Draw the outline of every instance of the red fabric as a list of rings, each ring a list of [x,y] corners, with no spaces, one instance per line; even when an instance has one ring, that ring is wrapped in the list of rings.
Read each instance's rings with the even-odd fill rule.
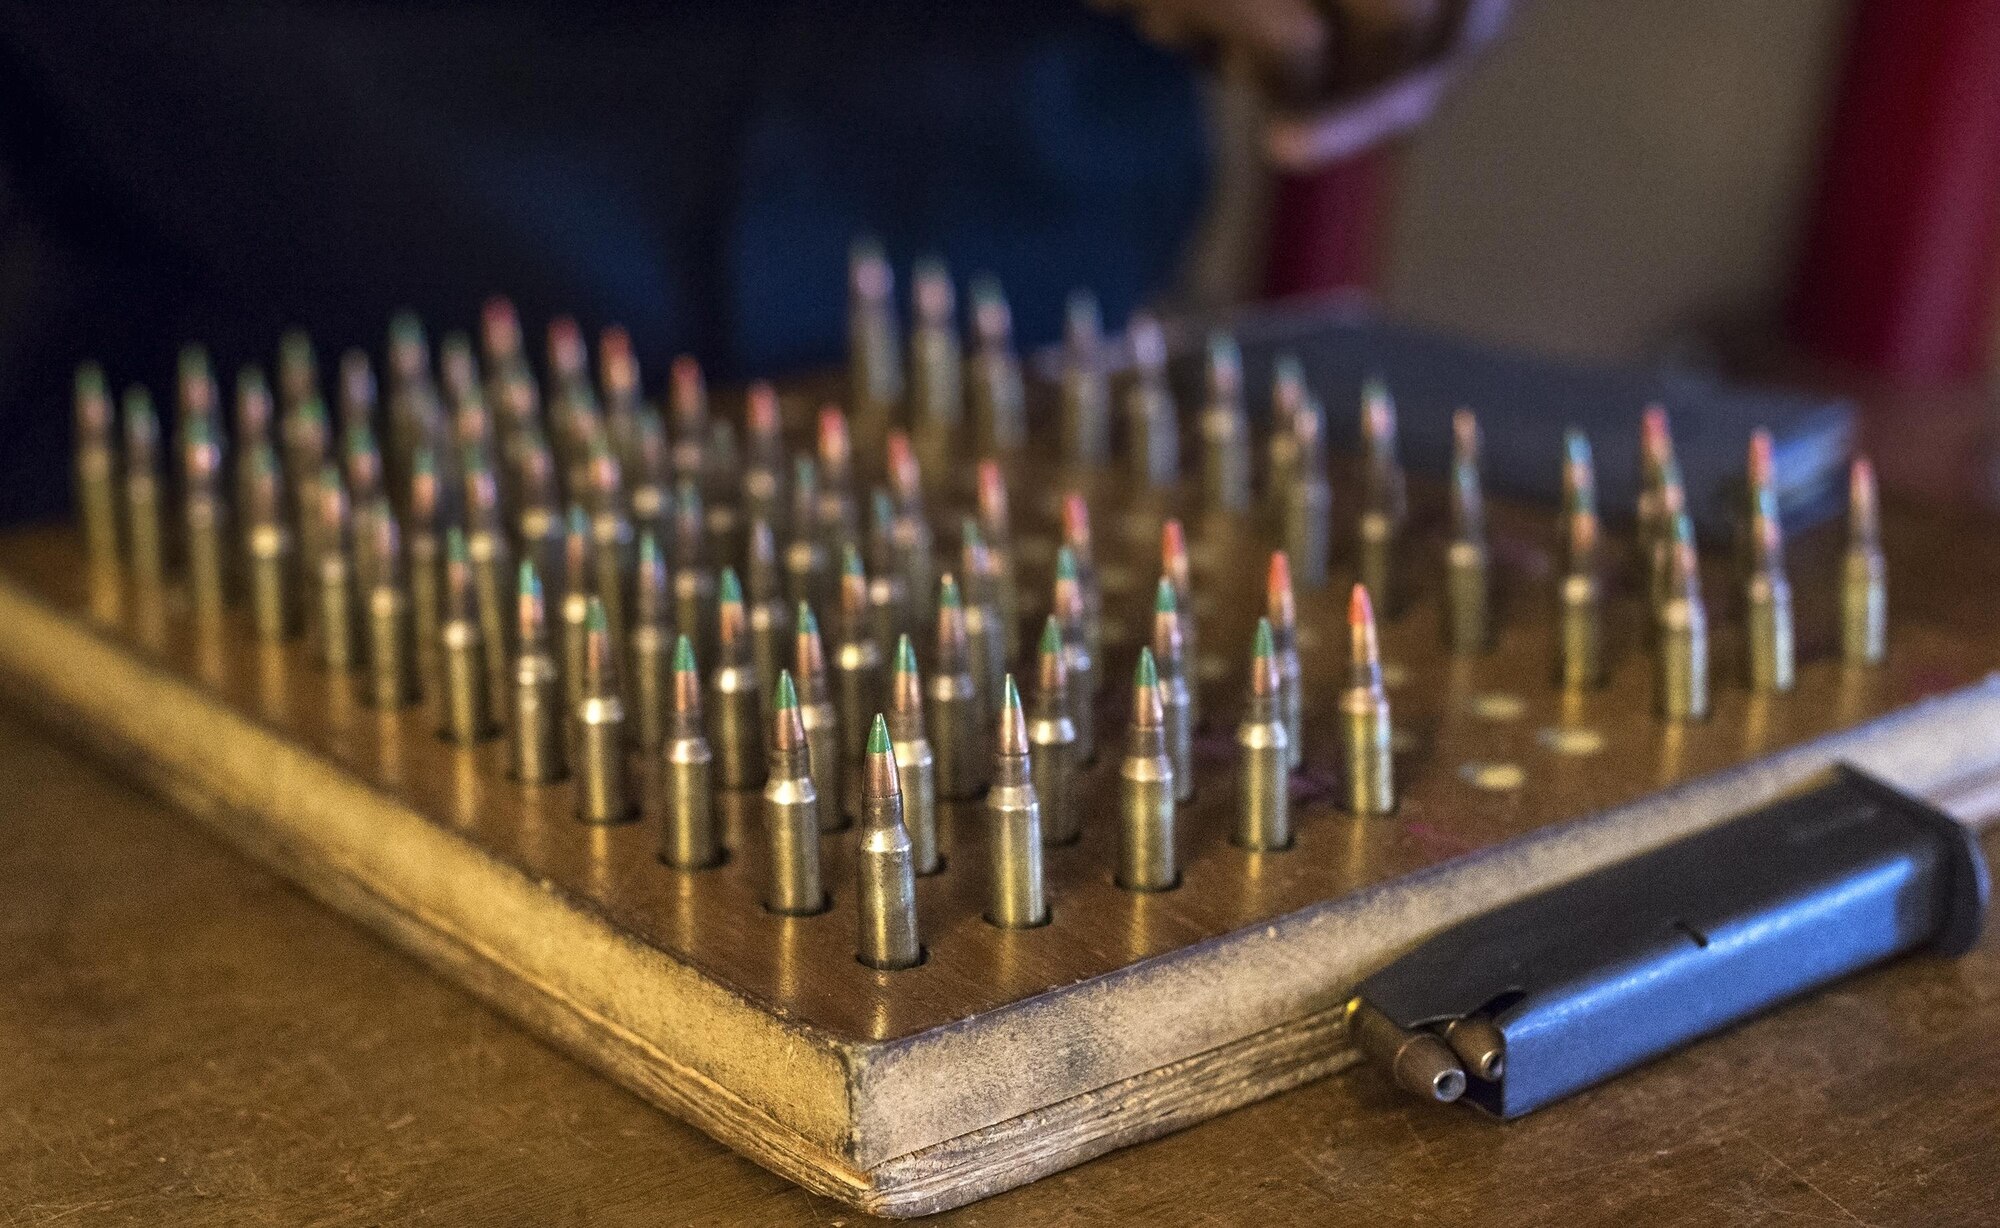
[[[1808,224],[1789,315],[1793,339],[1817,357],[1903,380],[1942,380],[1979,373],[1987,354],[1996,272],[1996,222],[2000,222],[2000,4],[1992,0],[1859,0],[1843,78],[1826,137],[1818,200]]]
[[[1266,297],[1277,298],[1349,288],[1375,289],[1380,271],[1381,240],[1391,177],[1391,155],[1381,149],[1311,172],[1278,177],[1270,218],[1265,276]]]

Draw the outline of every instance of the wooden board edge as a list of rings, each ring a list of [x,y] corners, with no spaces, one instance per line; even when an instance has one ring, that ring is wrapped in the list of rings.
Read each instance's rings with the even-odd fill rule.
[[[451,979],[622,1084],[801,1185],[853,1203],[867,1179],[841,1157],[852,1134],[852,1054],[843,1047],[819,1045],[754,1006],[717,1014],[712,1003],[675,1001],[708,1016],[709,1029],[759,1029],[775,1054],[759,1064],[812,1082],[810,1101],[794,1083],[770,1099],[791,1105],[819,1101],[817,1132],[773,1117],[744,1094],[674,1056],[663,1037],[648,1034],[639,1011],[664,1018],[659,1002],[617,996],[641,979],[700,977],[580,911],[519,872],[476,857],[452,857],[467,847],[431,822],[178,679],[0,580],[0,688],[23,710],[203,822],[232,844],[447,974]],[[419,832],[430,878],[458,883],[481,877],[481,900],[532,912],[539,938],[570,930],[584,956],[570,966],[585,982],[561,987],[538,975],[532,956],[521,960],[456,926],[449,898],[428,907],[380,893],[308,826],[344,804],[384,831],[401,825]],[[144,708],[152,718],[208,730],[213,746],[223,736],[256,740],[266,758],[289,760],[291,770],[274,770],[271,792],[289,792],[296,805],[245,805],[230,796],[220,755],[189,756],[142,732],[132,714],[111,711],[119,706]],[[604,1009],[607,1003],[627,1008],[622,1019]],[[602,984],[586,983],[593,966]]]

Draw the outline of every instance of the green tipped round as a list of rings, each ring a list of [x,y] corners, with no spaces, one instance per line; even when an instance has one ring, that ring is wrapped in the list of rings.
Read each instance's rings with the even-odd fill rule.
[[[890,753],[893,749],[885,716],[879,713],[874,716],[866,746],[866,753],[871,754]]]
[[[532,561],[523,559],[518,572],[518,591],[521,596],[534,598],[538,600],[543,596],[542,582]]]
[[[581,505],[573,502],[568,507],[566,530],[570,535],[587,538],[590,534],[589,518]]]
[[[1260,617],[1257,623],[1253,644],[1253,655],[1258,661],[1275,657],[1274,634],[1268,618]]]
[[[842,575],[846,577],[865,578],[865,572],[860,552],[852,541],[843,544],[842,550],[841,567]]]
[[[1052,615],[1046,619],[1040,640],[1038,652],[1045,655],[1061,653],[1063,646],[1061,626],[1056,617]]]
[[[775,691],[774,707],[779,712],[795,710],[799,707],[798,694],[790,671],[786,669],[780,671]]]
[[[1158,673],[1154,657],[1149,647],[1141,647],[1135,677],[1135,686],[1142,687],[1157,688],[1159,684]]]
[[[660,546],[656,536],[650,529],[641,534],[639,545],[638,565],[642,568],[661,568],[663,564]]]
[[[672,670],[677,673],[692,673],[696,671],[696,664],[693,647],[688,635],[682,634],[677,637],[672,660]]]
[[[414,345],[423,343],[424,333],[422,322],[413,310],[406,308],[394,312],[389,323],[389,334],[392,341],[402,344]]]
[[[896,673],[915,675],[918,671],[917,659],[911,639],[906,633],[899,637],[894,667]]]
[[[1022,704],[1014,676],[1010,673],[1005,676],[1002,703],[1003,709],[1013,710],[1021,708]]]
[[[720,575],[718,586],[718,602],[724,604],[742,604],[744,599],[741,583],[733,567],[724,567]]]
[[[84,362],[78,366],[75,375],[75,389],[78,396],[101,396],[105,394],[106,386],[106,378],[102,367],[94,362]]]
[[[940,609],[957,609],[962,608],[962,599],[959,587],[954,577],[947,575],[940,581],[939,600]]]
[[[1079,567],[1073,548],[1065,544],[1058,550],[1055,575],[1058,582],[1066,580],[1075,581],[1079,579]]]
[[[962,541],[966,549],[973,549],[983,545],[983,538],[975,518],[971,516],[964,516],[961,521],[961,533]]]
[[[595,596],[588,598],[586,609],[586,632],[592,634],[609,634],[609,624],[607,611],[601,599]]]
[[[798,606],[795,622],[796,632],[800,636],[811,635],[820,635],[820,630],[818,621],[808,602],[801,601]]]
[[[1172,583],[1169,578],[1162,576],[1158,583],[1156,591],[1155,614],[1173,614],[1178,612],[1177,597]]]

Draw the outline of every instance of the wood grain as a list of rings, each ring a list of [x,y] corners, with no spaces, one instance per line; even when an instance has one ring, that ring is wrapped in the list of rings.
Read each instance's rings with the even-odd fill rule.
[[[1626,816],[1615,840],[1544,845],[1534,857],[1480,855],[1519,834],[1615,808],[1660,788],[1789,746],[1979,676],[1988,657],[1959,634],[1953,607],[1900,620],[1893,666],[1857,676],[1821,659],[1831,634],[1823,541],[1797,551],[1807,663],[1797,696],[1760,704],[1727,683],[1732,638],[1719,635],[1717,717],[1672,736],[1649,718],[1643,663],[1626,634],[1611,687],[1568,706],[1550,692],[1538,521],[1504,509],[1496,520],[1509,622],[1497,651],[1475,661],[1445,661],[1428,604],[1388,628],[1407,801],[1393,822],[1355,823],[1324,805],[1331,724],[1317,720],[1298,849],[1255,857],[1227,844],[1227,789],[1205,787],[1186,827],[1187,886],[1161,897],[1130,896],[1110,884],[1109,773],[1100,767],[1086,790],[1086,841],[1051,857],[1055,925],[1018,934],[982,923],[977,811],[946,816],[953,871],[925,883],[921,905],[933,959],[914,973],[874,974],[853,962],[845,842],[826,842],[837,906],[824,918],[777,919],[754,905],[761,858],[745,799],[728,807],[729,866],[693,877],[657,865],[645,826],[589,830],[571,822],[563,790],[519,791],[500,780],[497,746],[464,753],[433,739],[416,713],[385,721],[306,663],[301,648],[250,653],[203,636],[172,602],[152,612],[120,593],[118,613],[94,612],[114,641],[138,641],[153,673],[282,732],[304,752],[267,786],[336,794],[344,804],[408,807],[491,859],[494,874],[541,884],[572,913],[597,920],[606,936],[587,967],[616,951],[668,953],[651,967],[681,986],[654,1008],[710,1001],[716,1009],[678,1049],[641,1023],[644,999],[579,1001],[589,977],[541,1003],[514,985],[558,983],[449,915],[398,926],[426,902],[471,913],[492,894],[395,898],[372,910],[339,871],[228,826],[325,896],[364,915],[627,1082],[796,1179],[878,1209],[919,1212],[977,1196],[1276,1090],[1345,1062],[1335,1035],[1306,1032],[1313,1044],[1283,1045],[1293,1021],[1330,1012],[1357,975],[1435,926],[1531,884],[1566,877],[1677,829],[1658,818]],[[1243,524],[1198,527],[1195,558],[1209,668],[1204,705],[1224,729],[1236,702],[1228,644],[1247,640],[1262,548]],[[81,625],[92,605],[65,534],[42,532],[0,544],[0,571]],[[1106,518],[1104,571],[1111,601],[1139,609],[1161,507]],[[1323,707],[1338,666],[1334,592],[1301,603],[1312,702]],[[1021,549],[1032,593],[1051,554],[1047,508],[1030,509]],[[1583,759],[1554,754],[1538,734],[1582,725],[1600,735],[1603,751]],[[1524,788],[1480,789],[1466,768],[1498,762],[1523,768]],[[1365,889],[1444,866],[1456,874],[1389,898]],[[405,865],[434,864],[440,847],[412,830]],[[190,801],[215,792],[184,772],[165,784]],[[239,783],[254,777],[269,747],[237,765]],[[238,815],[258,809],[253,796],[210,811]],[[1136,647],[1115,637],[1114,678]],[[360,792],[337,795],[335,776],[351,777]]]
[[[0,1224],[61,1226],[430,1223],[469,1225],[828,1225],[857,1222],[839,1203],[807,1193],[541,1044],[524,1030],[61,744],[0,709],[0,965],[10,990],[1,996]],[[1409,1101],[1368,1068],[1349,1071],[928,1221],[954,1228],[1170,1221],[1193,1226],[1306,1223],[1548,1225],[1976,1224],[2000,1219],[1990,1089],[2000,1085],[2000,943],[1990,936],[1963,960],[1911,959],[1858,976],[1537,1114],[1506,1125]]]

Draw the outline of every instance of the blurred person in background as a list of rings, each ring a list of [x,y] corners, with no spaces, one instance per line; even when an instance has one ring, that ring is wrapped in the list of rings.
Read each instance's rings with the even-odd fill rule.
[[[940,253],[958,274],[991,270],[1008,289],[1024,343],[1052,339],[1069,289],[1093,287],[1112,322],[1170,284],[1206,198],[1211,166],[1196,73],[1220,65],[1256,85],[1265,105],[1264,153],[1293,169],[1340,159],[1420,123],[1463,64],[1498,31],[1507,0],[1072,0],[526,4],[304,2],[149,5],[80,1],[0,8],[0,521],[53,513],[65,506],[69,374],[83,357],[102,359],[113,380],[166,387],[182,342],[207,342],[225,379],[239,362],[265,359],[284,328],[305,327],[328,355],[355,343],[377,348],[389,311],[409,305],[439,329],[467,325],[487,294],[508,293],[533,325],[558,312],[630,328],[648,365],[691,351],[722,379],[834,362],[842,353],[846,247],[857,233],[878,235],[899,269],[918,253]]]

